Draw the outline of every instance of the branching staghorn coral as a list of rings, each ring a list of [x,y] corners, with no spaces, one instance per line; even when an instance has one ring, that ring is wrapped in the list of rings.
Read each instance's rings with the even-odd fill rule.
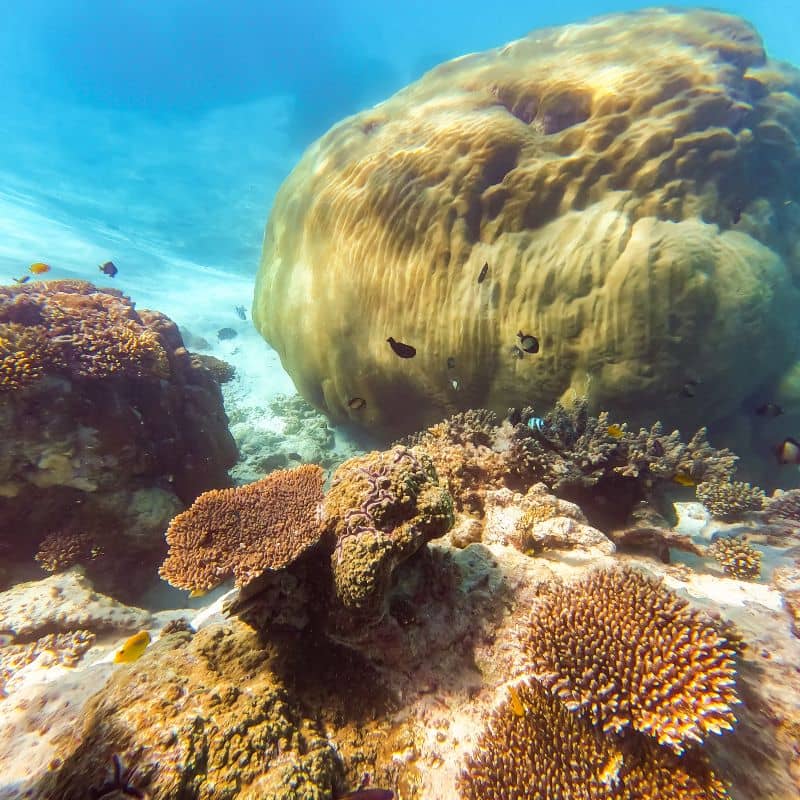
[[[761,510],[764,504],[765,494],[761,489],[746,482],[736,481],[705,481],[696,486],[696,496],[714,517],[726,521],[732,521],[740,518],[747,512]]]
[[[294,469],[276,471],[259,481],[239,487],[202,493],[190,508],[172,519],[166,535],[170,550],[159,572],[162,577],[176,587],[200,592],[210,590],[232,575],[238,588],[244,586],[267,570],[280,570],[294,561],[319,540],[322,533],[320,510],[322,498],[323,470],[315,465],[305,465]]]
[[[511,687],[507,698],[494,712],[461,774],[458,786],[462,800],[555,800],[560,797],[575,800],[683,800],[720,800],[727,797],[724,785],[709,768],[701,754],[681,758],[641,737],[621,743],[615,738],[601,735],[582,714],[571,712],[534,679]]]
[[[735,688],[735,650],[706,618],[657,581],[628,568],[596,571],[571,585],[553,584],[534,609],[523,645],[535,675],[573,711],[585,710],[593,724],[605,733],[617,733],[632,729],[648,734],[679,753],[692,743],[701,743],[708,734],[730,729],[736,721],[733,708],[739,701]]]
[[[757,580],[761,572],[762,553],[740,537],[723,537],[716,540],[708,549],[708,553],[718,561],[727,575],[743,580]]]

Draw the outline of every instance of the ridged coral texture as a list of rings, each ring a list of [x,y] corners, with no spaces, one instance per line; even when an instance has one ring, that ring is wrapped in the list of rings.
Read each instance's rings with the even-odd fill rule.
[[[533,611],[524,646],[534,673],[571,710],[585,710],[590,720],[604,732],[622,732],[631,728],[649,735],[679,753],[692,744],[702,742],[708,734],[731,729],[736,720],[733,708],[739,701],[735,687],[735,650],[720,634],[712,622],[658,582],[628,568],[596,571],[571,585],[553,584]]]

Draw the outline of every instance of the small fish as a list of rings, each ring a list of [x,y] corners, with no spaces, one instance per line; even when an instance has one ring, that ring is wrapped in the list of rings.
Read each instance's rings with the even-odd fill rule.
[[[50,271],[51,267],[47,264],[42,262],[36,262],[31,264],[29,268],[30,273],[37,275],[44,274]]]
[[[117,651],[114,658],[114,663],[130,663],[136,661],[144,652],[151,640],[150,634],[145,629],[127,639]]]
[[[416,354],[416,348],[410,345],[396,341],[393,337],[389,337],[387,340],[395,354],[402,358],[413,358]]]
[[[768,402],[761,405],[755,409],[756,415],[768,418],[774,418],[783,414],[784,412],[783,408],[779,405],[773,402]]]
[[[477,280],[478,284],[481,284],[485,279],[487,275],[489,268],[488,262],[485,262],[479,273]]]
[[[238,335],[236,329],[225,327],[218,330],[217,335],[218,340],[222,341],[229,340],[234,338]]]
[[[697,481],[696,481],[688,475],[684,473],[677,473],[672,477],[673,482],[681,486],[688,487],[693,487],[697,485]]]
[[[520,697],[517,687],[512,685],[513,686],[509,686],[509,706],[513,714],[518,717],[525,717],[525,710],[524,705]]]
[[[517,335],[520,341],[519,346],[525,353],[534,354],[538,352],[540,347],[538,339],[534,336],[529,334],[524,334],[520,330]]]
[[[21,277],[17,278],[13,278],[14,282],[18,284],[23,284],[27,283],[30,279],[30,275],[24,275]]]
[[[111,261],[106,261],[98,266],[99,271],[111,278],[115,277],[118,273],[118,269],[115,264]]]
[[[664,455],[664,448],[659,439],[654,439],[652,447],[652,451],[655,456],[659,458]]]
[[[447,368],[450,369],[454,369],[456,364],[455,358],[451,356],[447,358]]]
[[[0,647],[4,647],[14,643],[16,638],[16,634],[11,630],[0,630]]]
[[[696,395],[696,388],[699,384],[699,381],[695,379],[688,379],[679,392],[681,395],[687,398],[694,398]]]
[[[192,589],[189,594],[189,598],[199,598],[204,596],[208,593],[209,589]]]
[[[523,351],[517,346],[515,345],[510,348],[510,352],[513,358],[518,359],[523,359],[524,355]]]
[[[793,438],[787,437],[776,449],[776,454],[778,463],[783,465],[788,464],[800,464],[800,442]]]
[[[348,407],[352,410],[359,410],[363,409],[366,405],[366,401],[361,397],[352,397],[348,402]]]
[[[623,436],[624,432],[622,428],[619,424],[614,423],[607,427],[607,434],[611,437],[617,439],[621,438]]]
[[[537,417],[532,417],[527,421],[527,426],[532,430],[536,431],[541,432],[545,429],[546,425],[545,420],[541,418]]]
[[[338,796],[337,800],[393,800],[394,794],[391,790],[378,788],[363,788]]]
[[[451,381],[451,385],[453,389],[457,391],[459,389],[460,385],[459,380],[457,379],[452,379]]]
[[[242,305],[238,305],[234,307],[234,309],[237,315],[242,321],[246,321],[247,317],[245,307]]]

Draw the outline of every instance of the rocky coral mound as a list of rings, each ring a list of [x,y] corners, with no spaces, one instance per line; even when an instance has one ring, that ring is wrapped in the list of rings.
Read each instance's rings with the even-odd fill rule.
[[[711,11],[654,9],[533,32],[523,39],[441,65],[381,104],[341,122],[310,147],[277,194],[268,223],[254,298],[253,319],[307,400],[334,417],[383,434],[407,433],[463,408],[485,407],[501,414],[509,405],[550,405],[570,391],[589,394],[593,408],[606,408],[641,425],[646,417],[699,426],[733,413],[756,388],[775,384],[797,358],[798,257],[800,162],[800,83],[796,69],[768,59],[755,29],[739,18]],[[680,399],[685,386],[693,403]]]
[[[145,561],[150,566],[163,550],[161,535],[170,517],[204,490],[229,484],[227,470],[236,458],[236,447],[229,433],[218,382],[202,364],[192,361],[173,322],[157,312],[136,309],[129,299],[114,289],[99,289],[84,281],[63,280],[0,288],[0,434],[4,444],[0,458],[0,541],[7,543],[9,559],[29,559],[45,539],[41,562],[54,566],[71,562],[85,550],[84,563],[107,588],[124,582],[130,587]],[[100,551],[114,556],[94,563]]]

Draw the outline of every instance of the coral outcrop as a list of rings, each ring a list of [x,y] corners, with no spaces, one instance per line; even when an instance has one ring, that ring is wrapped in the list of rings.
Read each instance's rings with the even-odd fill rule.
[[[176,587],[201,592],[208,591],[232,576],[240,588],[267,571],[281,571],[319,541],[322,534],[321,515],[323,472],[317,465],[305,465],[291,470],[279,470],[254,483],[239,487],[210,491],[201,495],[190,508],[172,519],[166,534],[169,553],[160,570],[161,576]]]
[[[53,538],[59,530],[83,528],[112,559],[93,574],[104,590],[130,592],[151,576],[144,574],[161,559],[163,529],[176,510],[207,489],[230,485],[227,470],[236,459],[236,448],[227,426],[219,384],[206,367],[192,361],[173,322],[157,312],[138,310],[123,293],[76,280],[31,282],[22,286],[0,287],[0,357],[3,375],[15,374],[0,391],[0,433],[4,444],[0,457],[0,539],[8,544],[7,558],[18,561],[31,559],[45,537],[50,537],[44,551],[54,554],[59,549]],[[149,492],[148,513],[141,512],[140,494]]]
[[[797,359],[799,258],[800,82],[796,69],[768,59],[755,29],[739,18],[711,11],[654,9],[538,31],[501,47],[442,64],[384,102],[339,123],[309,148],[276,195],[267,227],[254,298],[253,318],[306,399],[335,418],[383,434],[407,433],[465,408],[485,407],[497,412],[529,402],[546,408],[569,392],[588,393],[593,409],[605,408],[637,425],[654,416],[673,426],[708,424],[735,412],[754,389],[775,384]]]
[[[469,757],[459,782],[461,800],[510,800],[521,797],[531,800],[553,800],[558,797],[579,800],[604,800],[611,797],[621,800],[661,800],[668,797],[677,800],[722,800],[728,796],[723,783],[710,769],[702,757],[680,758],[648,742],[638,741],[623,747],[616,739],[599,735],[584,716],[570,711],[535,681],[526,681],[511,687],[507,698],[494,712],[474,751]]]
[[[535,676],[573,711],[584,710],[591,722],[604,732],[642,731],[680,754],[690,744],[701,743],[708,734],[731,729],[736,720],[733,707],[740,702],[735,689],[735,651],[708,619],[654,580],[632,569],[597,570],[575,584],[551,586],[533,612],[525,646]]]
[[[435,469],[425,454],[399,445],[383,452],[374,452],[348,460],[335,471],[325,502],[325,526],[334,535],[336,543],[332,563],[336,597],[345,610],[349,625],[356,619],[362,624],[378,621],[385,613],[386,592],[394,569],[429,541],[446,533],[453,524],[453,504],[450,494],[439,485]]]
[[[719,537],[709,548],[709,554],[718,561],[727,575],[743,580],[756,580],[760,576],[762,556],[761,552],[740,537]]]
[[[739,481],[712,481],[699,483],[696,489],[697,498],[711,513],[714,517],[726,521],[732,521],[740,518],[748,512],[762,510],[766,494],[759,487],[753,487],[750,483]]]

